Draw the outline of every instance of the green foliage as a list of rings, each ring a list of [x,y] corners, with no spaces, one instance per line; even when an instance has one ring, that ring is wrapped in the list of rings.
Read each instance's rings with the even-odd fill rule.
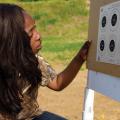
[[[85,0],[42,0],[44,1],[34,2],[20,2],[19,4],[25,9],[32,15],[35,20],[36,18],[37,29],[41,32],[43,41],[42,44],[43,44],[43,48],[40,54],[42,54],[47,60],[53,64],[59,62],[66,65],[76,53],[79,49],[83,43],[83,41],[87,39],[87,35],[88,23],[87,25],[88,19],[88,11],[86,7],[86,3]]]
[[[47,39],[45,40],[44,38],[44,42],[45,46],[48,46],[42,49],[44,50],[42,51],[47,52],[57,52],[72,51],[77,50],[80,46],[81,48],[81,46],[83,42],[74,42],[74,41],[69,43],[67,42],[62,41],[64,42],[58,42],[63,40],[60,40],[63,38],[59,38],[55,37],[57,38]],[[51,43],[54,42],[54,44]]]
[[[38,0],[17,0],[19,1],[23,2],[21,1],[25,2],[29,2],[36,1],[40,1]]]
[[[45,23],[45,26],[50,25],[54,25],[56,23],[57,19],[55,18],[50,18],[52,19],[48,19],[43,22],[44,25]]]
[[[44,2],[53,1],[55,0],[16,0],[18,1],[25,2],[30,2],[39,1],[42,2],[40,1]]]
[[[41,12],[42,13],[38,12],[37,14],[33,14],[33,18],[36,20],[38,20],[45,16],[46,17],[47,17],[47,13]]]
[[[43,46],[43,50],[42,48],[40,55],[41,53],[47,60],[53,64],[59,62],[65,65],[70,61],[79,49],[83,43],[83,41],[87,39],[88,19],[88,12],[86,2],[86,0],[5,0],[3,1],[5,2],[18,4],[19,5],[25,9],[28,13],[32,15],[32,16],[36,21],[38,32],[39,30],[42,35],[42,37],[43,43],[42,41]],[[2,0],[0,0],[0,2],[3,2]]]

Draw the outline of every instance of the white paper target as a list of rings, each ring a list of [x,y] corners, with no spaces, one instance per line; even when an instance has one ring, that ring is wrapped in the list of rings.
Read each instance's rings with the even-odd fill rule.
[[[96,60],[100,62],[108,63],[113,64],[120,65],[120,54],[119,56],[120,52],[120,1],[117,2],[115,2],[111,4],[104,6],[100,8],[99,27],[98,33],[97,50]]]

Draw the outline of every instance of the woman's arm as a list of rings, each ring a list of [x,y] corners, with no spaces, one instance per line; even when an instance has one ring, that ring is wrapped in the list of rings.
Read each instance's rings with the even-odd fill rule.
[[[78,72],[84,62],[87,58],[88,51],[89,49],[90,43],[91,42],[87,41],[80,50],[70,63],[66,68],[65,70],[58,74],[56,80],[51,81],[48,85],[49,88],[56,91],[59,91],[63,89],[69,85],[72,81]]]

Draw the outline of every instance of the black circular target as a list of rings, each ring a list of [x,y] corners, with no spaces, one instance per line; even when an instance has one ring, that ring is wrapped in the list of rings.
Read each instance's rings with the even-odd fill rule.
[[[102,19],[102,27],[104,28],[106,25],[107,19],[106,21],[106,17],[105,15]]]
[[[111,40],[109,46],[110,51],[113,52],[115,48],[115,41],[113,40]]]
[[[112,26],[115,26],[117,22],[117,14],[113,14],[111,21]]]
[[[105,47],[105,43],[104,40],[101,40],[100,45],[100,50],[103,51]]]

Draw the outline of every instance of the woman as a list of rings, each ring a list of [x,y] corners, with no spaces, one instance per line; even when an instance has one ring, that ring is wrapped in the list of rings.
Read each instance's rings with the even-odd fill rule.
[[[88,51],[90,44],[89,42],[86,42],[82,48],[77,54],[68,66],[64,71],[58,74],[55,73],[55,72],[47,62],[45,62],[43,58],[39,56],[36,56],[36,54],[41,47],[41,37],[39,33],[37,32],[35,22],[31,16],[24,10],[20,7],[16,5],[10,4],[0,4],[0,120],[39,120],[43,119],[45,120],[44,115],[45,113],[41,111],[36,100],[39,85],[40,86],[46,86],[53,90],[58,91],[59,91],[65,88],[72,81],[82,65],[86,59]],[[59,118],[56,118],[56,120],[59,120],[60,116]],[[51,120],[55,120],[52,117]],[[46,118],[46,120],[48,120],[48,118]]]

